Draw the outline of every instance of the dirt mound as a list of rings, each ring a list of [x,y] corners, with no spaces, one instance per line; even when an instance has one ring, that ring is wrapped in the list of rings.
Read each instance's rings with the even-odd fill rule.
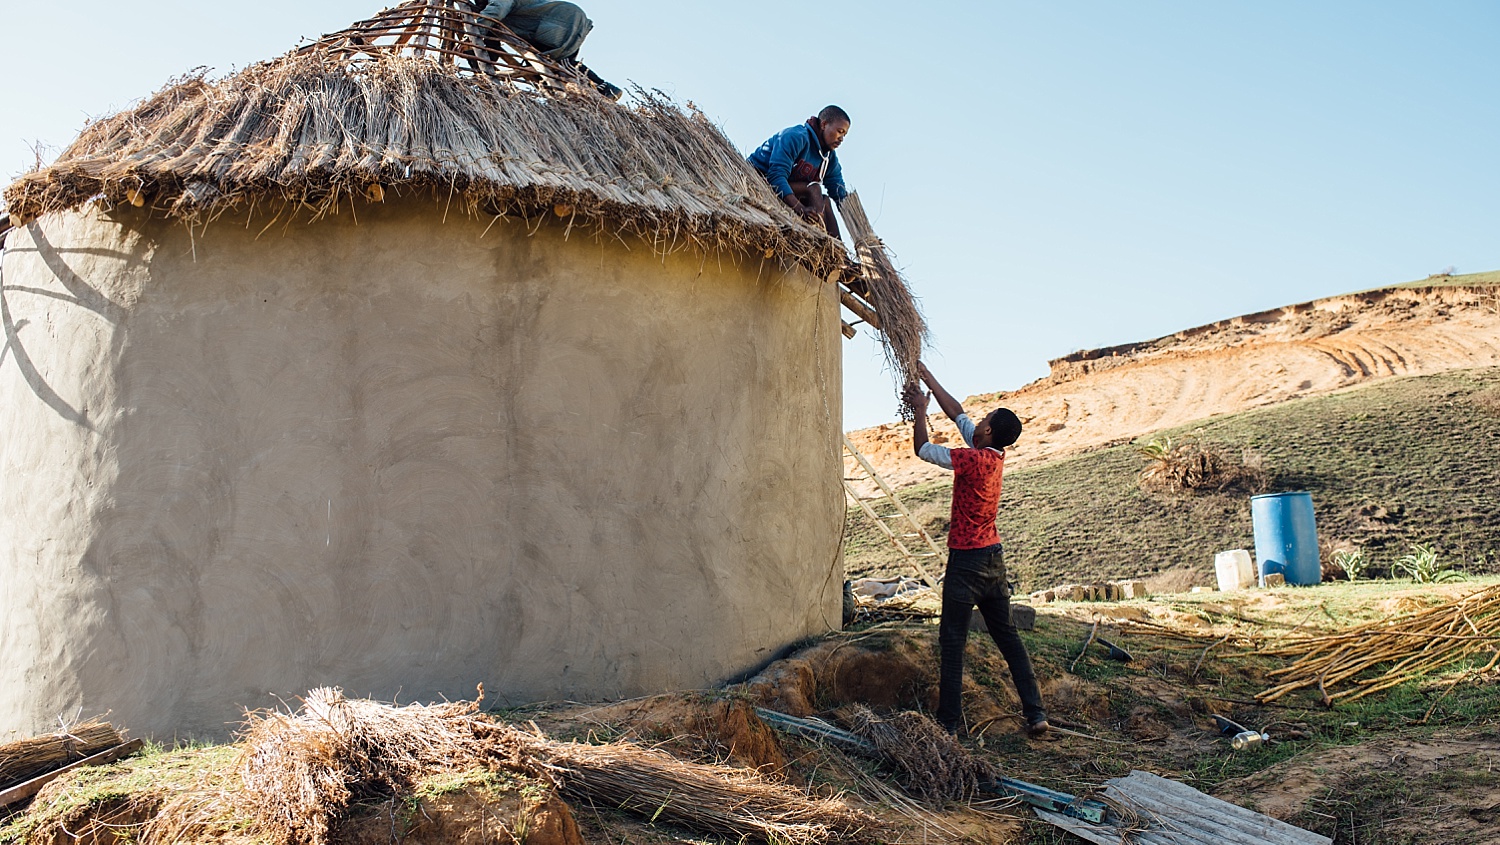
[[[1078,353],[1051,362],[1052,374],[1017,391],[969,397],[964,406],[975,416],[1002,405],[1016,410],[1026,428],[1020,443],[1008,450],[1011,467],[1023,466],[1212,417],[1391,377],[1500,365],[1500,286],[1478,285],[1420,288],[1396,288],[1342,296],[1223,321],[1146,343]],[[914,458],[910,450],[910,425],[894,423],[850,433],[850,439],[888,479],[901,486],[943,476],[943,472]],[[935,418],[934,442],[955,443],[959,437],[949,422]]]
[[[1500,828],[1500,778],[1493,773],[1500,762],[1500,739],[1492,735],[1430,740],[1386,740],[1307,753],[1248,777],[1222,784],[1214,794],[1344,842],[1400,842],[1493,843]]]
[[[744,692],[762,707],[801,717],[827,713],[849,705],[861,704],[883,714],[912,710],[934,713],[938,702],[937,626],[929,626],[927,630],[893,632],[868,639],[827,641],[773,664],[742,686]],[[966,717],[970,730],[995,735],[1021,733],[1020,702],[1008,677],[1008,668],[995,648],[978,646],[978,637],[971,637],[966,663],[963,694]],[[1005,678],[1003,683],[979,684],[977,678]],[[1042,680],[1043,696],[1051,696],[1050,681]]]
[[[413,804],[405,804],[395,813],[405,821],[398,840],[405,845],[478,845],[506,841],[524,842],[528,845],[584,845],[584,840],[568,804],[556,795],[529,790],[514,792],[482,787],[471,787],[448,794],[425,797]],[[355,845],[389,843],[394,839],[391,814],[374,813],[361,817],[343,833],[343,841]]]

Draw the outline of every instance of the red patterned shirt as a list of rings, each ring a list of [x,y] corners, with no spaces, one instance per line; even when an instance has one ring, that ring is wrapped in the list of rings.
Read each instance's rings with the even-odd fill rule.
[[[996,528],[996,520],[1001,493],[1004,458],[1003,452],[988,448],[980,449],[950,449],[950,457],[955,474],[952,500],[948,546],[952,549],[978,549],[998,545],[1001,541]]]
[[[949,548],[962,550],[986,548],[1000,544],[1000,539],[995,524],[1001,492],[1004,458],[1003,451],[990,448],[972,449],[975,426],[967,414],[961,414],[953,420],[963,440],[970,448],[952,449],[929,442],[922,445],[918,453],[923,460],[955,472],[948,541]]]

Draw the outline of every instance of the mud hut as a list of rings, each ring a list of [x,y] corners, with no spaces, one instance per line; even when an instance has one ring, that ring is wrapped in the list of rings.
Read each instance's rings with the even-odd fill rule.
[[[56,162],[10,185],[0,308],[7,350],[0,368],[0,733],[36,731],[76,712],[103,713],[140,735],[220,735],[242,712],[324,684],[391,701],[471,696],[480,681],[499,701],[608,697],[708,685],[758,665],[790,641],[837,626],[840,612],[840,288],[827,277],[847,260],[842,246],[792,217],[703,116],[641,91],[622,106],[459,2],[412,2],[226,79],[180,78],[133,109],[90,125]]]

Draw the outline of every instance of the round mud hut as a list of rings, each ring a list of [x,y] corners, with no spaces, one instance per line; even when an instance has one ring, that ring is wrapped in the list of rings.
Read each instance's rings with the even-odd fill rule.
[[[789,642],[839,626],[842,567],[840,285],[830,279],[849,259],[842,245],[793,217],[707,119],[643,91],[617,104],[572,66],[554,64],[463,2],[412,2],[226,79],[181,79],[129,111],[91,124],[57,161],[9,186],[0,309],[6,341],[0,368],[0,736],[33,733],[77,713],[104,713],[138,735],[223,736],[243,713],[327,684],[386,700],[469,698],[483,682],[492,701],[614,697],[711,685],[762,664]]]

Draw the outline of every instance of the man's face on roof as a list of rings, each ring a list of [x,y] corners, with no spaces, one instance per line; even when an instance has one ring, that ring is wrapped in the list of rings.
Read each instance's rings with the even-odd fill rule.
[[[822,123],[822,139],[826,147],[830,149],[837,149],[842,143],[850,129],[850,122],[839,119]]]

